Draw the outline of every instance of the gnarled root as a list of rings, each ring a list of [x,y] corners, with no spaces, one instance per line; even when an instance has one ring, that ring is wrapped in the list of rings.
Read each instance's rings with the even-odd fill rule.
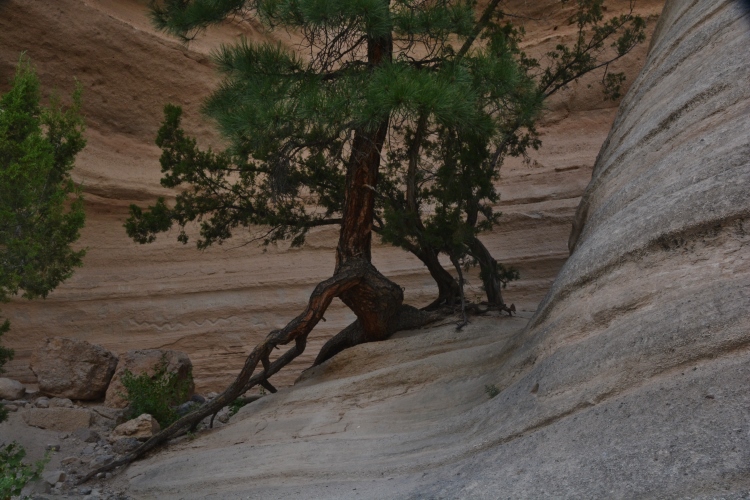
[[[206,417],[217,413],[255,385],[261,384],[268,387],[268,379],[304,351],[308,335],[320,320],[333,299],[359,285],[366,274],[374,268],[368,263],[355,262],[354,264],[341,266],[333,277],[317,285],[311,296],[305,311],[298,316],[282,329],[271,332],[262,343],[256,346],[247,358],[239,375],[226,390],[214,399],[181,418],[152,437],[136,449],[119,459],[89,472],[77,484],[84,483],[99,473],[106,472],[130,463],[169,440],[182,434],[188,430],[193,429]],[[270,363],[269,356],[275,347],[293,342],[294,345],[274,361]],[[263,370],[253,375],[259,363],[263,366]]]
[[[364,343],[373,341],[367,338],[359,320],[357,320],[330,339],[323,345],[312,366],[316,366],[326,361],[345,349]],[[418,309],[412,306],[402,304],[397,313],[392,317],[389,327],[391,334],[398,331],[419,328],[444,317],[440,312],[431,312]]]
[[[334,297],[340,297],[357,315],[359,319],[328,342],[318,357],[328,359],[345,348],[365,342],[385,339],[397,330],[415,328],[440,318],[440,314],[424,312],[402,304],[403,294],[401,288],[383,276],[368,262],[359,259],[339,267],[333,277],[317,285],[311,296],[305,311],[280,330],[272,331],[248,356],[240,373],[232,384],[222,393],[214,399],[181,418],[155,435],[136,449],[119,459],[89,472],[77,484],[84,483],[99,473],[106,472],[130,463],[169,440],[196,428],[204,418],[215,415],[223,408],[256,385],[260,385],[272,392],[276,391],[268,379],[304,352],[308,335],[322,318]],[[294,345],[271,363],[269,357],[273,349],[294,341]],[[254,374],[259,363],[263,369]]]

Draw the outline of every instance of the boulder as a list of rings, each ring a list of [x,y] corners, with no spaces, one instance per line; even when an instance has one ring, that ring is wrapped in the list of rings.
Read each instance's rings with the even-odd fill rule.
[[[55,397],[50,399],[48,405],[50,407],[54,407],[73,408],[74,406],[73,402],[67,398],[61,398]]]
[[[58,470],[48,471],[43,473],[42,475],[45,482],[52,486],[60,482],[65,481],[66,475],[64,471]]]
[[[126,391],[121,381],[123,374],[127,370],[136,375],[147,373],[152,377],[164,361],[168,373],[176,373],[179,380],[189,380],[190,386],[190,394],[195,389],[192,380],[192,364],[187,354],[182,351],[154,349],[146,350],[132,350],[121,356],[116,370],[106,394],[105,404],[110,407],[121,408],[127,407],[127,402],[123,396]]]
[[[127,420],[123,416],[123,410],[114,408],[110,408],[103,406],[96,406],[91,408],[93,419],[92,426],[93,426],[100,430],[111,430],[119,424]]]
[[[72,432],[72,436],[82,442],[89,443],[96,443],[100,439],[100,435],[95,431],[86,427],[77,429]]]
[[[110,441],[115,442],[120,439],[125,438],[133,438],[141,440],[145,440],[151,437],[160,430],[160,425],[150,414],[143,414],[138,417],[128,421],[116,427],[110,435]]]
[[[3,399],[13,401],[23,398],[25,394],[25,387],[18,381],[7,378],[0,378],[0,399]]]
[[[27,425],[40,428],[62,432],[70,432],[80,428],[87,428],[91,425],[92,417],[91,412],[85,409],[69,408],[51,408],[45,409],[37,408],[33,408],[23,412],[22,416]]]
[[[46,338],[42,347],[33,355],[31,367],[38,379],[39,387],[42,392],[58,397],[82,400],[93,400],[100,399],[104,396],[117,364],[118,359],[114,354],[100,346],[82,340],[60,337]]]

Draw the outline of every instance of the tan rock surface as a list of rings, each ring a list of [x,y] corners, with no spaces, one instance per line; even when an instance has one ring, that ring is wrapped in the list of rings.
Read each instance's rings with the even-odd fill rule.
[[[170,194],[159,186],[158,150],[153,144],[165,102],[179,103],[186,109],[186,126],[206,144],[219,144],[209,124],[198,116],[199,103],[218,82],[206,53],[243,31],[252,38],[260,36],[255,26],[234,22],[213,30],[186,48],[151,28],[141,0],[56,0],[54,9],[42,0],[7,0],[0,3],[0,89],[4,90],[20,51],[26,50],[38,69],[44,89],[70,90],[75,76],[83,83],[88,145],[79,158],[75,173],[85,186],[88,219],[80,245],[89,249],[83,268],[43,302],[16,301],[1,308],[14,325],[3,341],[18,354],[8,366],[10,376],[28,384],[36,381],[28,366],[31,355],[45,337],[59,335],[79,338],[102,345],[116,353],[145,348],[166,348],[186,351],[192,359],[199,391],[222,390],[240,366],[247,352],[272,329],[282,326],[301,310],[315,284],[330,275],[334,264],[335,229],[314,231],[303,250],[295,250],[281,244],[264,251],[251,245],[241,246],[247,238],[202,252],[178,244],[170,234],[145,247],[127,240],[122,227],[130,203],[146,204],[157,196]],[[594,76],[573,85],[554,99],[541,129],[544,145],[531,166],[512,161],[504,166],[501,184],[503,224],[483,239],[499,261],[519,267],[523,279],[508,286],[507,298],[521,310],[534,311],[567,257],[566,242],[578,200],[590,176],[595,157],[614,117],[615,104],[602,101]],[[536,19],[525,19],[529,50],[537,55],[573,33],[557,0],[534,2],[511,0],[508,8]],[[418,260],[397,249],[379,246],[373,250],[377,268],[406,288],[407,301],[416,305],[429,303],[436,290]],[[280,387],[291,383],[302,368],[309,366],[321,343],[353,319],[350,313],[337,303],[311,337],[305,355],[275,381]],[[653,27],[663,0],[638,0],[637,8]],[[645,59],[645,46],[628,61],[617,65],[628,72],[631,82]],[[471,278],[469,295],[480,295],[479,280]],[[615,0],[615,8],[626,8],[627,1]]]
[[[57,407],[55,408],[36,408],[26,409],[20,412],[25,423],[30,426],[53,431],[73,431],[80,428],[88,428],[92,422],[92,414],[88,409],[76,408],[67,408]]]
[[[385,342],[359,346],[306,374],[303,382],[244,407],[235,423],[134,465],[118,480],[137,498],[563,498],[746,498],[750,489],[750,350],[750,196],[750,152],[746,135],[750,127],[750,55],[750,13],[733,0],[668,0],[646,66],[626,98],[598,160],[576,220],[572,254],[533,319],[525,327],[521,318],[479,319],[458,334],[450,324],[427,331],[403,332]],[[494,383],[500,393],[489,401],[483,387]]]
[[[109,351],[98,345],[92,344],[84,340],[60,337],[46,338],[32,358],[31,367],[37,378],[40,390],[49,395],[80,400],[95,400],[103,397],[117,366],[118,358]]]
[[[160,430],[160,425],[150,414],[143,414],[133,419],[119,425],[113,430],[109,440],[113,442],[123,438],[133,438],[142,440],[146,440],[152,436]]]
[[[163,363],[165,363],[164,367],[167,374],[176,374],[179,381],[185,381],[189,384],[188,391],[191,396],[194,389],[194,384],[191,378],[192,364],[187,354],[179,351],[155,349],[131,350],[121,356],[114,375],[106,392],[105,404],[110,407],[121,408],[127,407],[127,401],[121,396],[127,392],[121,380],[125,370],[136,376],[146,373],[152,378]]]

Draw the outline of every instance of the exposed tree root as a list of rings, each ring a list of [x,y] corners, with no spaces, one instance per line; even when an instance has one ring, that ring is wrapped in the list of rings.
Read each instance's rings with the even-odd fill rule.
[[[362,280],[366,270],[365,266],[355,265],[348,267],[343,267],[331,278],[318,284],[312,294],[305,310],[283,329],[272,331],[263,342],[256,346],[247,358],[239,375],[225,391],[209,402],[181,418],[155,435],[136,449],[119,459],[91,471],[80,480],[79,484],[87,481],[98,473],[105,472],[130,463],[163,443],[189,429],[194,429],[202,419],[210,415],[214,415],[255,385],[267,383],[267,379],[304,352],[308,335],[319,321],[334,298],[357,285]],[[269,359],[272,350],[278,346],[288,344],[292,341],[296,343],[272,363]],[[260,362],[264,370],[252,375]]]
[[[380,278],[387,280],[368,263],[356,262],[342,266],[333,277],[317,285],[311,296],[306,309],[283,329],[270,332],[264,341],[255,347],[247,358],[241,371],[235,380],[224,392],[209,402],[181,418],[155,435],[136,449],[119,459],[91,471],[79,480],[77,484],[82,484],[96,475],[128,464],[173,438],[195,429],[204,418],[216,415],[219,411],[256,385],[261,385],[271,392],[277,392],[268,379],[304,352],[308,335],[322,318],[333,298],[343,296],[361,285],[365,281]],[[314,364],[320,364],[321,355],[328,359],[345,348],[369,341],[383,339],[398,330],[419,327],[440,318],[440,314],[424,312],[410,306],[400,305],[397,313],[389,318],[385,333],[376,338],[367,335],[359,320],[338,334],[325,345]],[[280,345],[285,345],[294,341],[294,345],[271,363],[269,357],[272,351]],[[263,369],[253,375],[259,363]]]
[[[366,342],[363,329],[359,320],[357,320],[326,342],[321,349],[312,366],[319,365],[347,348]],[[389,327],[391,333],[398,331],[418,328],[444,317],[440,312],[430,312],[418,309],[412,306],[406,305],[402,305],[398,312],[393,318]]]

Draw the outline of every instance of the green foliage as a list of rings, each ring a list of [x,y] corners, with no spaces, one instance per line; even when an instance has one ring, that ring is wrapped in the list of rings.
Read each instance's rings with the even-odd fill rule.
[[[14,351],[12,349],[6,348],[0,345],[0,374],[3,374],[5,371],[3,367],[6,362],[12,359],[14,355]],[[0,423],[4,422],[8,417],[8,410],[0,403]],[[10,325],[9,321],[5,320],[0,326],[0,340],[2,340],[2,335],[8,331]]]
[[[234,416],[241,408],[245,406],[251,402],[248,398],[238,398],[229,405],[229,415]]]
[[[29,62],[23,57],[18,66],[11,90],[0,98],[0,301],[19,294],[26,298],[46,297],[48,293],[71,275],[74,268],[80,266],[84,251],[75,251],[69,246],[77,240],[84,221],[83,202],[80,189],[70,177],[76,155],[85,145],[81,112],[81,88],[79,84],[73,94],[71,107],[64,109],[57,97],[51,97],[49,108],[40,107],[39,82]]]
[[[70,176],[76,154],[86,145],[83,136],[84,125],[81,113],[81,86],[77,86],[72,96],[72,105],[65,109],[57,97],[51,96],[49,108],[40,105],[39,81],[30,63],[25,57],[21,57],[9,92],[0,97],[0,303],[18,295],[30,299],[44,297],[72,274],[74,268],[81,265],[81,260],[85,252],[73,250],[70,245],[75,242],[84,223],[83,202],[80,189],[72,180]],[[3,365],[13,357],[13,350],[0,346],[0,374],[4,372]],[[8,320],[0,323],[0,337],[9,330]]]
[[[26,452],[24,448],[15,442],[9,444],[0,446],[0,499],[8,499],[14,496],[20,495],[23,488],[28,482],[39,478],[45,466],[51,460],[48,452],[44,458],[38,461],[33,465],[27,464],[23,462]]]
[[[180,379],[177,373],[169,373],[167,360],[163,357],[157,366],[152,377],[145,373],[136,376],[128,370],[124,372],[121,380],[127,392],[122,395],[129,403],[127,414],[129,418],[135,418],[145,413],[149,414],[157,420],[162,428],[169,426],[179,418],[174,406],[186,401],[190,396],[190,389],[192,385],[192,377],[190,373],[187,378]]]
[[[416,254],[446,253],[454,260],[472,261],[475,239],[500,221],[493,208],[500,201],[495,186],[505,156],[522,156],[541,145],[534,127],[546,98],[586,73],[604,67],[603,86],[606,97],[619,97],[623,75],[605,72],[609,64],[623,56],[644,39],[644,21],[631,13],[604,19],[603,0],[575,0],[570,22],[579,28],[573,45],[561,44],[548,53],[544,64],[527,56],[521,48],[523,32],[495,2],[478,18],[474,0],[336,0],[164,0],[152,2],[152,13],[158,27],[188,39],[206,27],[231,15],[254,16],[270,28],[292,29],[304,38],[294,49],[241,39],[236,45],[222,46],[213,56],[225,80],[205,104],[204,112],[214,120],[230,145],[223,151],[202,150],[180,127],[180,109],[169,105],[156,143],[162,148],[162,185],[180,190],[173,207],[163,200],[146,210],[133,206],[125,229],[138,242],[145,243],[178,224],[180,242],[188,242],[187,224],[199,223],[198,248],[230,239],[236,229],[260,225],[266,229],[257,237],[266,244],[282,238],[300,246],[311,227],[341,223],[347,165],[352,159],[356,131],[371,131],[387,121],[389,127],[378,181],[374,227],[384,240]],[[370,48],[385,40],[390,48],[374,65]],[[483,273],[501,274],[502,283],[517,278],[517,272],[482,268]]]
[[[3,374],[5,372],[4,368],[4,364],[12,359],[14,355],[14,351],[12,349],[6,348],[0,345],[0,374]],[[0,340],[2,339],[2,335],[8,331],[10,326],[9,321],[5,320],[0,326]]]
[[[500,392],[500,390],[493,384],[487,384],[489,385],[485,385],[484,389],[489,398],[491,399],[497,396]]]

